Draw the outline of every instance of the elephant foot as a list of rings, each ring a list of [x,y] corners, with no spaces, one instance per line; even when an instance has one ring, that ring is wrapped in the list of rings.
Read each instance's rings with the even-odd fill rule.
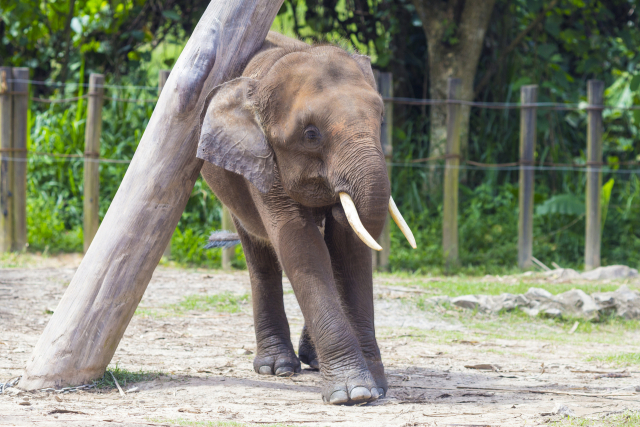
[[[380,398],[385,397],[388,389],[388,385],[386,377],[384,371],[384,367],[383,363],[379,360],[367,360],[368,367],[377,385]]]
[[[265,375],[273,375],[285,377],[289,377],[301,371],[301,367],[299,359],[296,356],[293,349],[287,349],[274,353],[258,352],[254,360],[254,369],[258,374]]]
[[[307,365],[312,369],[319,370],[320,368],[315,347],[308,333],[306,326],[305,326],[302,331],[299,343],[299,347],[298,354],[301,362]]]
[[[359,372],[352,371],[332,378],[327,380],[322,390],[322,397],[324,402],[335,405],[347,405],[367,403],[377,400],[380,396],[379,387],[369,371]]]

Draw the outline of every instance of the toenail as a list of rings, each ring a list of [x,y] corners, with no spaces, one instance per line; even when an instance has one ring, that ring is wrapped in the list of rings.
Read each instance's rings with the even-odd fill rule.
[[[310,367],[314,369],[318,369],[319,371],[319,363],[317,359],[313,359],[309,364]]]
[[[276,370],[276,376],[287,377],[293,376],[294,374],[292,368],[288,367],[281,367]]]
[[[259,374],[266,375],[272,375],[272,370],[270,366],[261,366],[259,369]]]
[[[383,398],[384,396],[385,398],[385,392],[383,388],[378,388],[379,397]]]
[[[371,391],[371,398],[375,400],[376,399],[378,399],[380,395],[377,388],[372,388]]]
[[[346,391],[340,390],[339,391],[335,391],[331,396],[329,402],[332,404],[340,404],[347,403],[349,399],[348,395],[347,395]]]
[[[372,396],[371,392],[365,387],[359,386],[351,390],[350,396],[352,400],[357,401],[367,400],[371,398]]]

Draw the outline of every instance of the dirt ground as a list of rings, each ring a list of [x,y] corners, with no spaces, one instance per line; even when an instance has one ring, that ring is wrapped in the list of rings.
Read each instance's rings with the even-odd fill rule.
[[[138,390],[121,396],[116,388],[65,393],[19,393],[14,388],[0,396],[0,425],[33,426],[113,426],[174,425],[231,426],[277,424],[303,426],[525,426],[544,425],[564,419],[551,413],[562,403],[578,416],[591,418],[640,409],[640,367],[632,365],[625,368],[589,359],[588,354],[632,353],[639,352],[640,330],[625,330],[618,335],[577,338],[561,328],[534,322],[524,328],[540,329],[541,334],[532,338],[504,324],[501,336],[433,309],[422,310],[411,302],[412,288],[405,288],[404,279],[376,278],[376,326],[390,387],[387,397],[371,404],[350,407],[323,405],[319,392],[320,374],[308,369],[290,379],[256,375],[251,367],[255,343],[250,303],[241,304],[239,313],[194,310],[177,312],[166,308],[191,295],[212,295],[227,291],[241,295],[251,292],[247,272],[224,272],[159,267],[110,365],[136,372],[140,370],[159,373],[147,381],[121,385],[125,391],[135,386]],[[38,338],[75,272],[80,256],[69,256],[46,258],[34,257],[21,267],[0,269],[0,384],[20,375]],[[285,300],[293,338],[296,344],[304,320],[287,282]],[[481,370],[465,367],[480,364],[489,370]]]

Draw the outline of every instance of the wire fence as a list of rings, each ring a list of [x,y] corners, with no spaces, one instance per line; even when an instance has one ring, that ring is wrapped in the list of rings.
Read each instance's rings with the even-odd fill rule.
[[[473,170],[486,169],[502,171],[530,170],[545,171],[551,170],[560,171],[600,171],[617,174],[631,174],[640,172],[635,169],[620,169],[619,166],[640,166],[640,161],[629,161],[617,162],[614,166],[605,163],[593,164],[574,164],[545,162],[537,165],[525,164],[521,162],[515,162],[491,164],[462,159],[458,156],[463,165],[440,164],[436,163],[452,157],[445,155],[425,158],[409,160],[403,163],[397,162],[389,164],[394,167],[426,167],[434,169],[448,169]],[[629,111],[634,110],[640,110],[640,106],[636,105],[631,106],[591,105],[587,103],[554,103],[548,102],[518,103],[476,102],[453,99],[424,99],[397,97],[383,97],[384,101],[401,105],[427,106],[442,105],[460,105],[478,108],[506,110],[534,108],[569,111],[611,110]],[[44,157],[53,157],[61,161],[76,159],[86,162],[109,163],[119,163],[128,164],[132,160],[85,157],[81,155],[35,152],[27,152],[31,156],[38,156],[42,162]],[[70,103],[86,99],[93,95],[89,93],[84,95],[70,98],[50,99],[35,97],[30,97],[31,102],[50,104]],[[89,83],[61,83],[32,80],[9,79],[8,82],[23,83],[56,87],[77,86],[88,87]],[[95,87],[113,90],[152,90],[157,91],[158,87],[148,86],[126,85],[99,85]],[[126,103],[156,103],[159,98],[132,98],[110,97],[104,96],[104,100]],[[7,161],[24,162],[28,160],[23,157],[8,157]],[[7,150],[0,149],[0,153]]]
[[[537,110],[576,111],[583,112],[589,117],[587,139],[602,148],[602,111],[627,111],[640,110],[640,105],[604,105],[603,98],[604,87],[602,82],[590,81],[588,86],[589,102],[565,103],[537,102],[537,86],[524,86],[521,91],[521,102],[477,102],[460,99],[459,90],[461,83],[458,79],[450,79],[447,99],[425,99],[393,97],[390,89],[392,81],[391,73],[378,73],[378,88],[386,105],[433,106],[447,107],[447,139],[444,154],[412,159],[393,159],[391,137],[392,118],[392,108],[388,108],[389,114],[385,113],[381,141],[389,166],[396,168],[415,168],[443,171],[443,219],[454,221],[458,208],[457,185],[451,184],[459,180],[458,170],[520,172],[520,198],[526,203],[519,207],[527,216],[518,227],[526,230],[531,222],[533,199],[534,171],[563,171],[584,174],[587,179],[587,188],[602,174],[640,174],[640,161],[603,161],[601,152],[589,152],[590,141],[587,145],[587,160],[568,163],[559,163],[534,160]],[[167,80],[169,71],[160,70],[159,86],[113,85],[104,84],[104,76],[91,74],[90,83],[61,83],[13,78],[5,81],[13,84],[14,92],[0,89],[0,95],[17,95],[16,99],[29,100],[33,103],[53,105],[67,104],[86,100],[94,109],[87,109],[87,126],[91,125],[93,129],[100,129],[102,102],[151,104],[158,102],[158,96]],[[521,118],[521,150],[518,161],[502,163],[485,163],[463,158],[460,152],[460,116],[462,107],[496,110],[519,110]],[[99,170],[88,164],[104,163],[128,165],[133,159],[100,158],[99,130],[97,135],[85,138],[84,154],[76,148],[76,153],[61,153],[37,151],[29,151],[25,148],[9,148],[4,143],[0,148],[2,161],[21,163],[30,162],[86,162],[85,177],[88,169],[98,180]],[[60,91],[72,95],[76,89],[78,96],[64,98],[45,98],[29,96],[28,85],[35,85],[70,89]],[[443,248],[448,260],[457,259],[457,223],[443,224],[443,230],[451,233],[443,239]],[[518,243],[519,260],[529,261],[531,257],[525,254],[532,238],[529,231]],[[599,247],[599,241],[585,243],[586,248]],[[92,238],[93,232],[88,230],[85,234],[85,245]],[[597,96],[593,97],[592,82],[597,82]],[[27,106],[25,101],[22,112],[25,119]],[[591,126],[594,119],[599,123],[600,128]],[[596,193],[587,189],[587,197],[591,197]],[[586,234],[599,234],[599,228]],[[600,207],[599,199],[590,204]],[[137,97],[126,91],[138,91]],[[98,196],[85,194],[85,199]],[[380,78],[387,79],[387,83],[381,83]],[[587,218],[594,212],[586,212]],[[523,184],[523,177],[529,184]],[[106,97],[104,90],[110,91]],[[154,91],[153,95],[144,91]],[[83,94],[84,87],[88,93]]]

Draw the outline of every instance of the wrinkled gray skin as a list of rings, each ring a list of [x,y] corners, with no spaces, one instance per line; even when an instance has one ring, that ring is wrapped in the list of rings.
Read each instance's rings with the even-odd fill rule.
[[[203,116],[198,157],[206,160],[201,174],[218,197],[231,211],[243,246],[251,279],[257,348],[254,366],[257,373],[269,375],[290,375],[300,371],[300,360],[320,370],[325,380],[321,395],[326,403],[344,404],[372,401],[386,393],[387,383],[374,329],[371,251],[354,233],[348,223],[338,197],[339,192],[347,192],[354,201],[362,223],[374,238],[379,236],[386,218],[390,194],[389,180],[379,137],[384,104],[376,89],[369,59],[329,45],[312,46],[271,32],[260,51],[254,56],[240,77],[216,88],[210,95],[210,104]],[[290,280],[305,319],[305,324],[299,346],[299,360],[290,341],[290,331],[283,304],[282,269]]]

